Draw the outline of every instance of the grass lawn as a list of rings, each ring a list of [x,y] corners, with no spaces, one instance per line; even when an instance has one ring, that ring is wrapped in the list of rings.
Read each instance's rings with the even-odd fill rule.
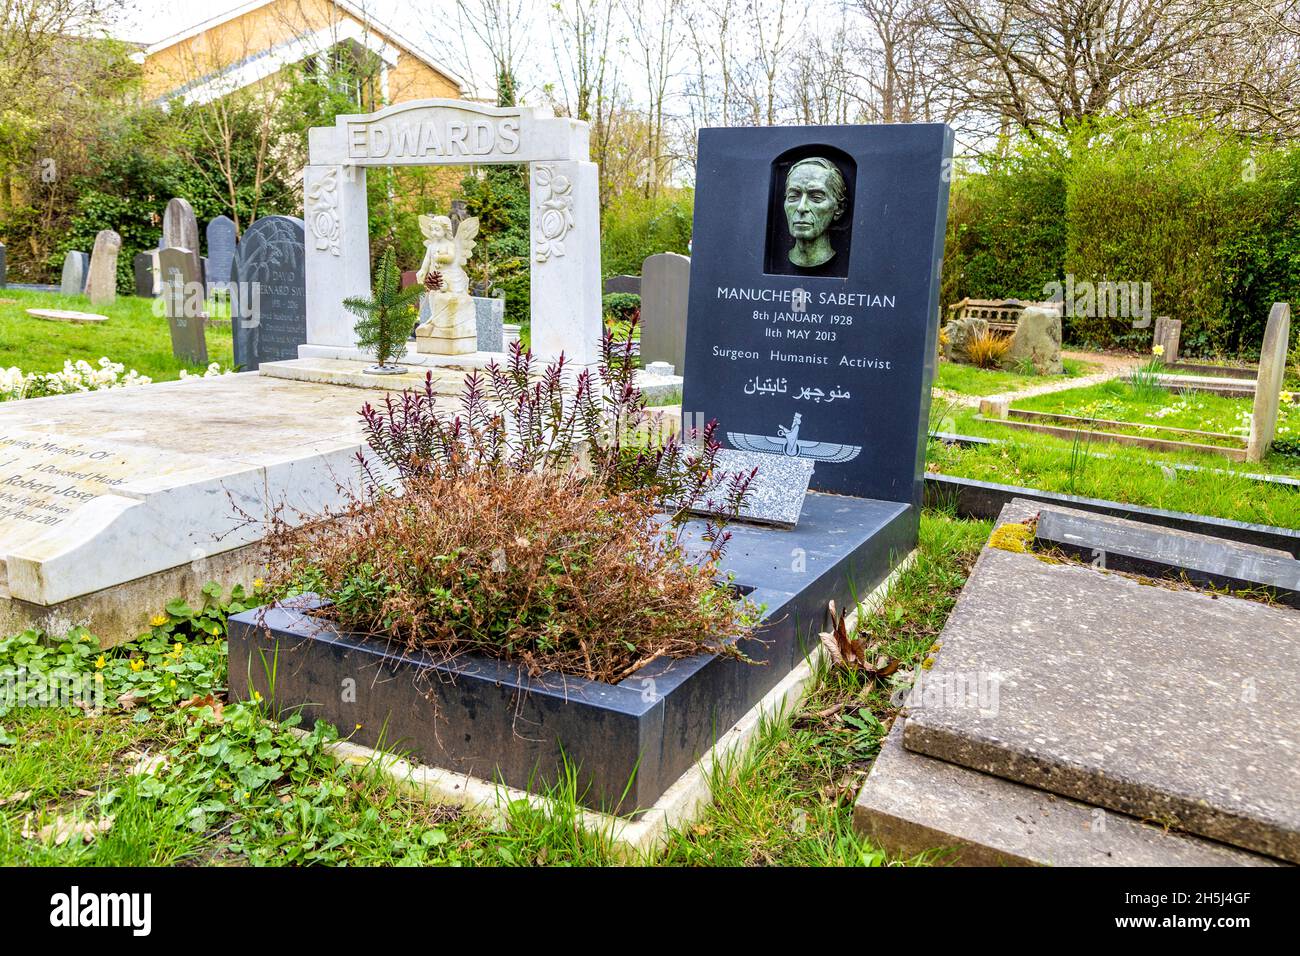
[[[976,396],[984,396],[1003,393],[1042,384],[1057,379],[1057,376],[1027,375],[1005,370],[987,370],[946,361],[939,363],[935,385],[943,390]],[[1072,359],[1063,359],[1064,377],[1077,377],[1093,373],[1099,369],[1099,365]]]
[[[607,864],[617,860],[600,838],[579,831],[566,813],[549,819],[523,807],[510,807],[508,826],[495,828],[450,807],[416,801],[364,769],[346,771],[321,749],[324,727],[303,739],[288,734],[289,714],[272,715],[267,705],[225,703],[225,643],[221,632],[210,636],[190,623],[201,618],[209,630],[221,617],[172,604],[149,636],[103,654],[77,634],[38,655],[28,639],[0,640],[0,675],[8,668],[102,675],[108,704],[100,715],[31,709],[5,712],[0,701],[0,865],[272,864],[471,865]],[[677,833],[658,862],[673,865],[881,865],[892,862],[853,832],[851,806],[896,709],[889,699],[896,686],[874,686],[852,671],[830,671],[800,708],[787,719],[770,721],[746,756],[719,770],[714,781],[715,803],[688,831]],[[919,556],[881,608],[861,626],[881,651],[902,660],[899,680],[919,666],[942,627],[990,526],[931,512],[923,515]],[[144,757],[152,771],[132,774]]]
[[[1160,426],[1220,433],[1246,438],[1254,399],[1225,397],[1187,389],[1175,392],[1162,389],[1138,388],[1121,378],[1096,385],[1022,399],[1013,403],[1013,408],[1133,423],[1132,434],[1144,434]],[[1284,403],[1281,408],[1277,431],[1278,437],[1300,436],[1300,404]],[[1202,441],[1195,437],[1187,437],[1188,441]]]
[[[93,365],[105,356],[157,381],[177,379],[182,368],[201,373],[204,367],[181,362],[173,357],[167,319],[153,314],[154,300],[119,296],[111,307],[93,308],[86,297],[0,288],[0,368],[17,367],[26,372],[51,372],[61,370],[65,360],[84,359]],[[98,313],[108,316],[109,322],[98,325],[77,325],[36,319],[25,314],[27,308],[46,308]],[[230,328],[209,328],[206,332],[209,358],[228,369],[233,363],[232,334]],[[213,311],[214,317],[228,318],[228,313]]]
[[[1240,473],[1300,475],[1300,461],[1273,453],[1263,463],[1232,462],[1212,453],[1169,453],[1099,442],[1081,442],[1006,428],[998,423],[975,421],[975,409],[958,410],[948,423],[957,433],[1001,439],[1002,445],[962,447],[930,441],[927,468],[944,474],[1173,510],[1291,528],[1300,527],[1300,489],[1251,480]],[[1194,465],[1203,471],[1180,470],[1175,465]]]

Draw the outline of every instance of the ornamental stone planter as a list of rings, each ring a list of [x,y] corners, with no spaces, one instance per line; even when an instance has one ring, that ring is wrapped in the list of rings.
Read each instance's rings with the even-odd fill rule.
[[[809,493],[796,529],[736,526],[722,567],[734,577],[731,585],[763,608],[762,625],[743,648],[757,665],[705,654],[686,659],[654,661],[617,685],[556,674],[531,677],[517,666],[470,653],[449,661],[388,647],[383,641],[344,632],[309,612],[321,603],[310,600],[246,612],[230,619],[230,696],[245,700],[256,689],[281,712],[300,708],[308,724],[318,719],[330,722],[355,743],[401,753],[418,762],[537,793],[563,779],[565,761],[577,771],[579,802],[593,809],[627,815],[648,809],[726,732],[818,644],[818,632],[827,628],[827,602],[846,607],[870,593],[916,545],[917,511],[908,504]],[[700,534],[703,524],[692,522],[687,536]]]

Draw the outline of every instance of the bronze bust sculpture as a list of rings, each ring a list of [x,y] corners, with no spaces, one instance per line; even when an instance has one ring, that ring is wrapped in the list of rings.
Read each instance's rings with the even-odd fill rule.
[[[830,240],[829,229],[843,214],[846,207],[847,189],[842,175],[834,163],[822,157],[810,157],[798,161],[788,171],[784,196],[784,208],[790,233],[795,242],[789,254],[789,261],[799,268],[814,269],[827,264],[836,254]]]

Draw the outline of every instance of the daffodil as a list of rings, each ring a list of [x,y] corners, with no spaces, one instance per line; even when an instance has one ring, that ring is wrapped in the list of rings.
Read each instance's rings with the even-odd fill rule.
[[[1159,357],[1164,355],[1165,350],[1163,345],[1159,344],[1152,345],[1151,353],[1155,356]]]

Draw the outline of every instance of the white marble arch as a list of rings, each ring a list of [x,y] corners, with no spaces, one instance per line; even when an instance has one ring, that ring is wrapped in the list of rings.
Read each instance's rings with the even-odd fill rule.
[[[528,164],[530,177],[531,291],[532,348],[546,360],[562,352],[581,365],[596,362],[601,331],[598,169],[589,159],[589,128],[586,122],[563,118],[534,107],[498,107],[452,99],[426,99],[397,104],[370,114],[338,116],[335,126],[309,130],[309,164],[304,171],[304,218],[306,225],[306,281],[307,343],[299,348],[301,358],[363,358],[355,346],[354,317],[340,306],[344,297],[370,294],[370,279],[366,170],[369,166]],[[475,364],[474,357],[417,354],[413,346],[404,360],[408,364]]]

